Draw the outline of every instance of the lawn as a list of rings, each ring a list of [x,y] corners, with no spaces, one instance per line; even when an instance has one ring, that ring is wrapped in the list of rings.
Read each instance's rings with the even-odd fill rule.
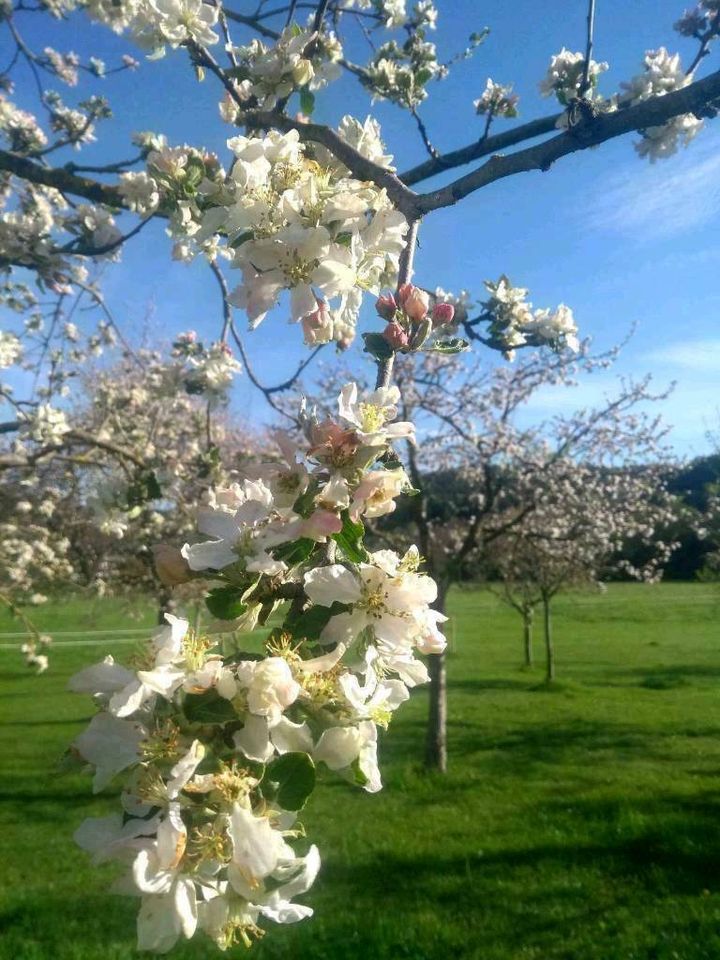
[[[711,585],[616,585],[605,595],[574,595],[559,599],[556,612],[557,682],[552,689],[542,685],[542,663],[532,671],[521,670],[521,630],[516,616],[480,590],[454,593],[449,668],[449,773],[444,778],[421,770],[426,694],[416,691],[382,741],[385,791],[372,797],[328,776],[302,817],[324,856],[323,870],[307,899],[317,916],[295,927],[275,928],[251,951],[256,960],[444,960],[448,957],[496,960],[716,960],[720,956],[720,590]],[[88,778],[56,773],[56,759],[93,711],[89,700],[63,692],[70,673],[112,651],[119,658],[132,647],[118,644],[89,645],[79,636],[77,646],[52,648],[50,672],[38,678],[25,673],[18,653],[0,648],[0,957],[15,960],[119,960],[132,957],[135,902],[106,893],[114,869],[92,869],[70,838],[84,816],[101,815],[113,809],[113,796],[92,797]],[[58,630],[136,629],[153,621],[152,609],[140,603],[132,610],[109,600],[92,609],[70,600],[41,611],[41,626]],[[185,959],[215,956],[211,942],[199,939],[174,954]],[[18,628],[0,618],[0,632]]]

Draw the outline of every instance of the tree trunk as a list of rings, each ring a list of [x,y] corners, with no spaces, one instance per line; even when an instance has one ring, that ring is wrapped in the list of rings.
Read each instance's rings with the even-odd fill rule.
[[[550,600],[548,596],[543,597],[544,632],[546,655],[546,678],[547,682],[552,682],[555,678],[555,661],[552,631],[550,604]]]
[[[525,667],[533,667],[533,653],[532,640],[534,612],[532,608],[528,608],[523,613],[523,629],[524,657]]]
[[[428,769],[443,773],[447,772],[447,696],[446,673],[446,654],[429,655],[428,664],[430,679],[428,724],[427,728],[425,764]],[[435,608],[444,613],[445,605],[445,591],[440,589]]]

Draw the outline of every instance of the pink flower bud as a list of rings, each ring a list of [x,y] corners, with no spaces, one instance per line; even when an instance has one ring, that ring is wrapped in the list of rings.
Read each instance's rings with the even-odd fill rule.
[[[318,509],[308,518],[301,522],[298,533],[302,537],[306,537],[318,541],[324,541],[327,537],[340,532],[343,526],[343,521],[334,513],[330,511],[322,509]]]
[[[451,323],[455,314],[455,309],[453,305],[449,303],[438,303],[433,307],[432,314],[432,323],[434,328],[446,325]]]
[[[427,314],[429,309],[429,297],[426,292],[417,287],[411,287],[409,292],[404,296],[403,307],[404,311],[409,318],[417,322],[421,321]]]
[[[386,327],[382,334],[383,338],[393,349],[398,350],[407,346],[409,340],[408,335],[399,323],[395,322],[391,322]]]
[[[332,339],[333,331],[333,322],[331,313],[326,300],[318,299],[316,310],[302,318],[302,325],[305,343],[309,345],[314,345],[327,343]]]
[[[376,311],[380,317],[387,320],[391,320],[394,316],[397,309],[397,304],[393,295],[391,294],[384,294],[379,297],[376,302]]]
[[[414,286],[412,284],[407,283],[400,285],[397,292],[398,296],[398,301],[401,307],[404,307],[405,302],[410,293],[414,290]]]

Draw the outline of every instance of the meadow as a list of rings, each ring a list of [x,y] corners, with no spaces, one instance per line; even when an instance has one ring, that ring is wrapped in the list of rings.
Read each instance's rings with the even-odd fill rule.
[[[328,775],[301,817],[323,853],[323,870],[306,900],[317,911],[312,921],[273,930],[250,953],[257,960],[436,960],[447,957],[489,960],[718,960],[720,948],[720,589],[713,585],[668,583],[655,586],[613,585],[606,594],[573,594],[557,599],[555,622],[558,680],[551,688],[543,684],[540,637],[535,670],[522,670],[520,619],[485,592],[463,589],[452,594],[449,663],[449,773],[445,776],[426,774],[421,767],[427,694],[417,690],[382,740],[383,792],[372,797]],[[37,618],[43,629],[85,631],[74,646],[51,648],[51,671],[38,677],[28,674],[17,651],[0,649],[0,958],[11,960],[127,960],[135,955],[133,929],[136,902],[107,893],[114,867],[94,868],[72,842],[72,832],[85,816],[105,814],[115,807],[112,792],[93,798],[88,777],[58,772],[57,758],[93,712],[89,699],[64,692],[72,672],[110,652],[120,659],[132,646],[97,642],[93,630],[150,627],[154,618],[150,605],[139,601],[133,610],[114,600],[89,605],[68,598],[41,610]],[[179,959],[218,956],[210,941],[198,939],[174,952]],[[3,614],[0,632],[20,629]]]

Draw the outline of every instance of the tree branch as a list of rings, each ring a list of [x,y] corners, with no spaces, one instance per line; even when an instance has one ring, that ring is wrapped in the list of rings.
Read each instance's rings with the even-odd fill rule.
[[[475,160],[530,139],[549,133],[556,129],[557,123],[564,114],[557,114],[537,119],[491,137],[484,137],[467,146],[424,162],[399,174],[398,178],[409,187],[450,169],[470,163]]]
[[[438,190],[417,196],[416,207],[421,214],[454,204],[475,191],[493,182],[518,173],[534,170],[546,171],[559,159],[570,154],[638,130],[659,126],[680,115],[690,113],[703,116],[714,116],[713,102],[720,98],[720,70],[682,89],[662,96],[656,96],[625,109],[584,120],[565,132],[536,146],[504,156],[497,155],[471,173]]]
[[[34,161],[5,150],[0,150],[0,171],[6,171],[20,178],[36,184],[54,188],[61,192],[82,197],[96,203],[100,203],[119,208],[128,208],[117,187],[74,174],[66,169],[46,167]]]

